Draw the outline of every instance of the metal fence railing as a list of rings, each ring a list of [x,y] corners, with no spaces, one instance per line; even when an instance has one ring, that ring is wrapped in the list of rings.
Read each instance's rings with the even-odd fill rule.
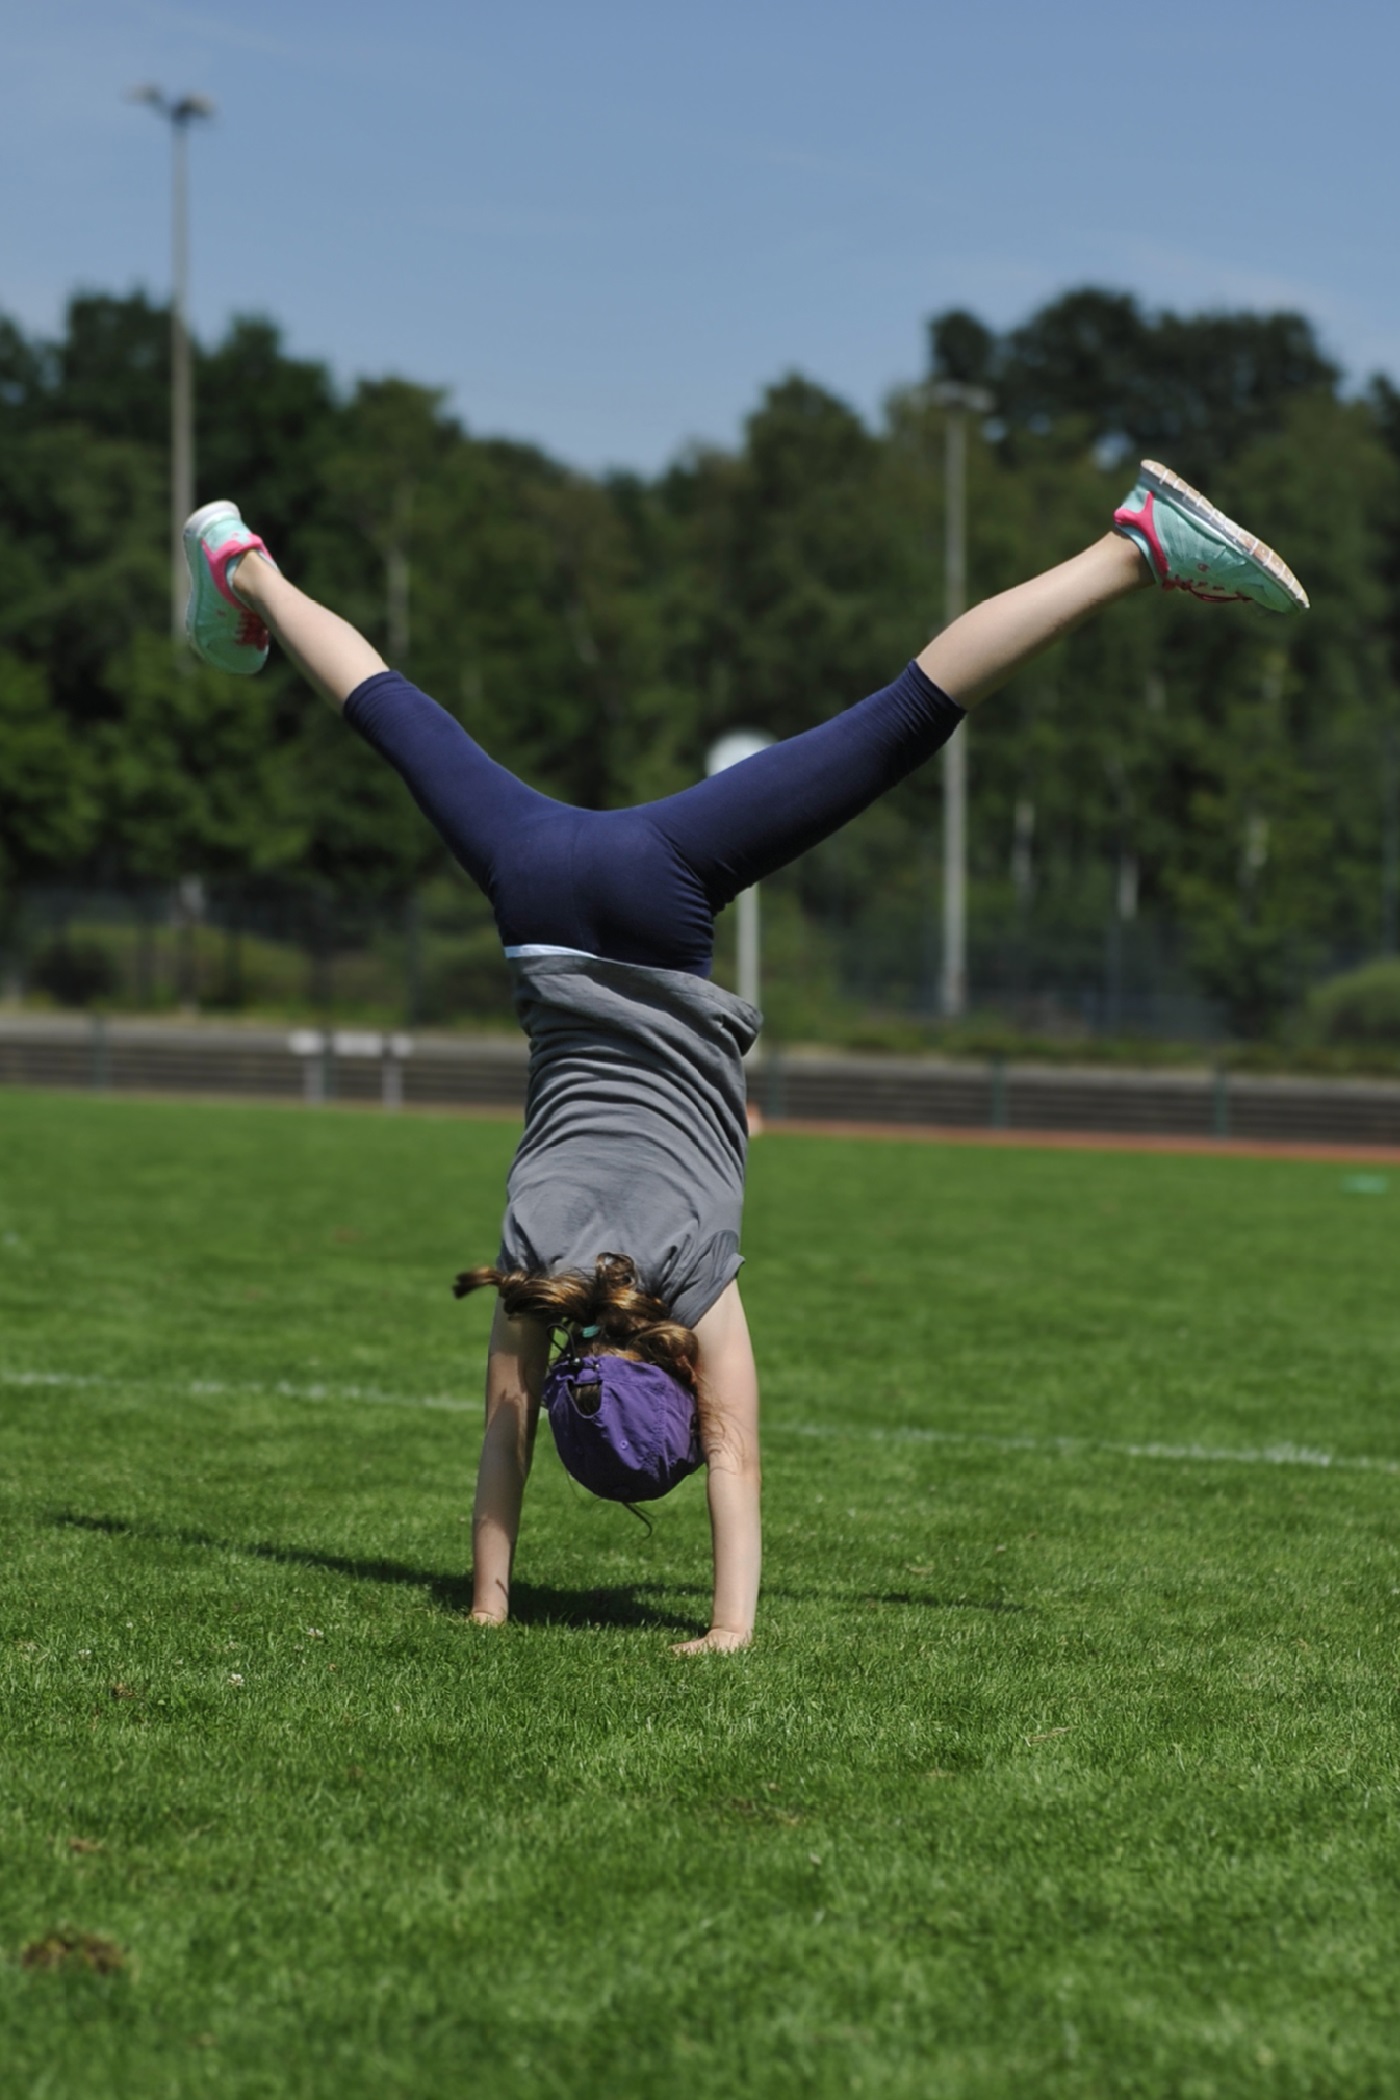
[[[770,1049],[750,1066],[750,1100],[771,1121],[1148,1136],[1177,1141],[1228,1140],[1400,1148],[1400,1081],[1261,1076],[1205,1067],[1164,1070],[1047,1066],[1017,1061],[792,1053]],[[100,1016],[0,1016],[0,1082],[41,1088],[331,1103],[520,1114],[529,1058],[523,1039],[383,1031],[117,1020]]]
[[[146,890],[35,888],[12,900],[0,925],[0,989],[12,999],[34,993],[65,1008],[133,1013],[276,1014],[327,1024],[422,1028],[509,1020],[511,990],[487,904],[465,882],[443,877],[409,899],[388,904],[275,883],[215,889],[194,881]],[[929,1028],[939,1019],[939,932],[933,897],[869,896],[807,884],[799,867],[763,885],[763,1000],[771,1029],[784,1040],[846,1040],[865,1018]],[[1192,983],[1169,930],[1143,923],[1126,930],[1047,918],[1033,923],[1004,922],[990,906],[973,911],[969,947],[971,1005],[1025,1030],[1208,1041],[1222,1034],[1221,1012]],[[715,971],[722,982],[734,980],[733,913],[719,925]]]

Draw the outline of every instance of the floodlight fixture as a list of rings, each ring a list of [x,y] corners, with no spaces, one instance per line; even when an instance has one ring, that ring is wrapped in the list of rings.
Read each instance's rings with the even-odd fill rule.
[[[993,412],[995,401],[991,392],[984,388],[959,381],[935,379],[929,383],[928,393],[930,401],[936,406],[976,416],[987,417]]]

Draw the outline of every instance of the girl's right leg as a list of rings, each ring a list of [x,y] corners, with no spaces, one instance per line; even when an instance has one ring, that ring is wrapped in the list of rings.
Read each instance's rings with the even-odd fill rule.
[[[963,721],[966,710],[1095,612],[1153,582],[1138,551],[1130,542],[1111,533],[1069,562],[976,607],[945,630],[894,683],[836,716],[650,808],[649,815],[702,885],[711,910],[719,910],[743,889],[774,872],[837,830],[933,755]]]
[[[653,818],[700,882],[713,909],[834,831],[923,762],[953,731],[965,712],[1089,617],[1121,598],[1154,585],[1219,603],[1246,600],[1285,614],[1307,609],[1308,596],[1279,555],[1159,463],[1143,461],[1136,486],[1114,514],[1114,529],[1074,558],[970,610],[934,639],[896,683],[840,715],[654,807]]]
[[[1068,561],[971,608],[927,645],[916,660],[926,676],[965,710],[971,710],[1027,664],[1094,615],[1137,590],[1153,587],[1154,579],[1134,543],[1111,532]]]

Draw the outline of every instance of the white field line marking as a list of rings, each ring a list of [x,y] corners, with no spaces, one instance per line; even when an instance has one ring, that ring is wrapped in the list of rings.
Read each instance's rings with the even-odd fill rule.
[[[1070,1457],[1103,1455],[1150,1461],[1362,1471],[1400,1476],[1400,1460],[1363,1455],[1343,1455],[1287,1442],[1237,1450],[1198,1443],[1132,1442],[1068,1436],[1054,1437],[1010,1436],[912,1426],[842,1425],[769,1421],[768,1435],[905,1444],[980,1448],[999,1452]],[[334,1402],[475,1414],[480,1403],[441,1395],[405,1395],[353,1384],[198,1380],[118,1379],[99,1374],[74,1374],[0,1366],[0,1387],[106,1389],[145,1384],[191,1398],[228,1397],[277,1398],[312,1404]]]
[[[229,1397],[280,1398],[309,1403],[343,1400],[358,1404],[467,1413],[477,1413],[481,1403],[437,1395],[413,1396],[390,1393],[377,1388],[326,1383],[223,1381],[207,1379],[178,1380],[161,1377],[120,1379],[98,1374],[73,1374],[0,1367],[0,1386],[31,1388],[111,1389],[144,1385],[189,1398]]]
[[[1106,1455],[1159,1461],[1368,1471],[1400,1476],[1400,1460],[1361,1455],[1339,1455],[1311,1447],[1281,1443],[1250,1449],[1230,1449],[1197,1443],[1132,1442],[1073,1437],[1004,1436],[916,1427],[883,1427],[769,1423],[767,1432],[808,1437],[976,1447],[1010,1453],[1051,1454],[1062,1456]]]

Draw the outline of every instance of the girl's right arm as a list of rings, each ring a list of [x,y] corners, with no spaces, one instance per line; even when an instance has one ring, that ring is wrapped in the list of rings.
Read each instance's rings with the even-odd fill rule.
[[[473,1515],[473,1621],[485,1624],[501,1624],[508,1618],[512,1562],[519,1526],[524,1487],[530,1468],[549,1347],[548,1332],[532,1320],[511,1320],[497,1302],[489,1341],[486,1389],[486,1429],[479,1464]]]
[[[674,1652],[684,1655],[730,1651],[747,1646],[752,1637],[761,1571],[761,1479],[758,1383],[749,1333],[736,1281],[696,1324],[700,1378],[706,1402],[700,1419],[708,1466],[708,1496],[714,1555],[714,1587],[710,1628],[701,1638],[677,1645]]]

